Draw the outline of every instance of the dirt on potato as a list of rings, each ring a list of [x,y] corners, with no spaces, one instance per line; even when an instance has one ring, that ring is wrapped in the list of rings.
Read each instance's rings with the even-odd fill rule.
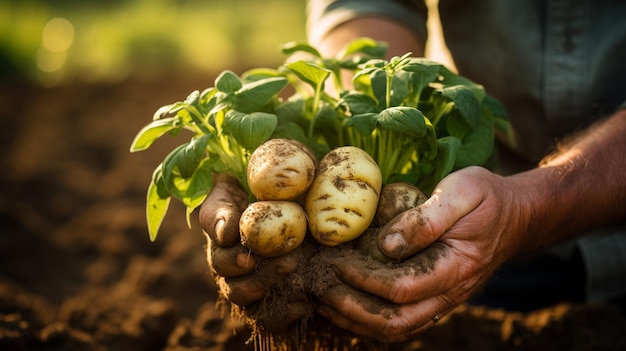
[[[150,242],[145,225],[145,191],[152,172],[170,150],[182,142],[163,138],[143,153],[131,154],[127,150],[135,134],[163,103],[183,99],[191,91],[208,86],[215,76],[180,76],[154,81],[130,80],[116,84],[70,84],[53,88],[43,88],[20,82],[0,84],[0,143],[2,172],[0,178],[0,350],[152,351],[156,350],[185,351],[253,350],[256,342],[250,341],[251,329],[244,321],[230,316],[230,306],[220,302],[218,290],[206,261],[206,240],[193,214],[191,230],[186,227],[183,207],[173,201],[156,243]],[[337,349],[350,350],[626,350],[626,316],[617,306],[559,303],[530,313],[463,306],[441,320],[435,327],[405,343],[384,345],[343,332],[307,308],[299,311],[309,317],[305,324],[296,322],[291,332],[281,334],[285,338],[305,340],[304,347],[313,350]],[[317,272],[316,288],[326,289],[337,284],[329,265],[312,265],[306,260],[295,270],[308,269]],[[271,303],[264,305],[272,322],[280,322],[277,312],[294,313],[289,304],[277,308]],[[274,302],[299,301],[296,295],[284,300],[285,292],[276,292]],[[297,274],[290,278],[292,289],[300,284]],[[257,339],[256,347],[266,346],[270,341]]]

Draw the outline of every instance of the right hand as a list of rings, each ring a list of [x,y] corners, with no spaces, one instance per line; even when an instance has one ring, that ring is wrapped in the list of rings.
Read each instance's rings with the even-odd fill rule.
[[[276,257],[268,258],[257,255],[241,244],[239,229],[239,222],[241,215],[248,205],[248,196],[239,183],[234,177],[226,174],[218,174],[214,176],[213,187],[201,207],[199,213],[200,224],[208,240],[207,257],[209,265],[215,276],[221,295],[231,302],[243,308],[252,313],[258,308],[262,308],[262,301],[271,295],[271,289],[289,284],[289,275],[295,271],[301,263],[301,251],[297,249],[287,254]],[[286,325],[312,312],[308,309],[303,307],[300,302],[294,300],[293,304],[288,302],[289,306],[287,315],[280,315],[280,324]]]

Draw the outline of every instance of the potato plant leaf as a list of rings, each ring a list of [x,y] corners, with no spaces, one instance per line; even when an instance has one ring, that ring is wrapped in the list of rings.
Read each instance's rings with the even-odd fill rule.
[[[461,146],[461,141],[454,137],[449,136],[447,137],[443,137],[436,140],[437,150],[437,156],[432,164],[433,167],[431,171],[432,173],[426,177],[421,176],[417,184],[419,188],[430,194],[439,181],[453,170],[458,151]]]
[[[246,150],[253,151],[262,143],[268,140],[274,131],[277,125],[277,115],[263,112],[253,112],[248,114],[233,110],[225,114],[223,127],[225,133],[232,135]]]
[[[234,93],[242,88],[243,84],[238,76],[231,71],[226,70],[221,73],[215,80],[215,86],[217,90],[226,93],[231,94],[229,93]]]
[[[318,66],[303,60],[299,60],[288,64],[285,66],[300,79],[308,84],[315,90],[319,89],[319,87],[323,85],[325,80],[329,77],[332,72],[329,70]]]
[[[317,49],[307,43],[296,41],[292,41],[282,45],[281,47],[282,53],[290,55],[299,52],[305,52],[310,54],[320,59],[322,56]]]
[[[446,100],[454,102],[456,108],[467,124],[471,129],[476,128],[480,125],[480,121],[482,117],[481,105],[480,104],[476,97],[468,87],[461,85],[455,85],[457,86],[444,87],[439,92]]]
[[[204,156],[210,135],[203,135],[196,138],[194,138],[188,143],[181,145],[168,155],[164,161],[163,170],[163,176],[166,181],[166,185],[171,184],[168,180],[169,175],[174,173],[178,175],[182,178],[187,178],[191,177],[204,157]]]
[[[386,109],[380,112],[377,122],[382,128],[387,129],[400,134],[404,134],[416,138],[422,137],[426,132],[426,126],[425,117],[422,112],[415,108],[406,106],[398,106]]]
[[[383,57],[386,53],[388,49],[387,43],[378,42],[370,38],[357,38],[349,43],[342,49],[338,55],[338,59],[342,59],[351,55],[358,54],[362,53],[372,57]]]
[[[241,89],[235,92],[236,99],[235,100],[234,109],[246,113],[254,112],[259,110],[268,103],[287,85],[288,81],[285,77],[271,77],[244,84]]]
[[[351,92],[342,97],[339,103],[346,103],[348,110],[351,115],[357,115],[367,113],[372,113],[379,112],[379,110],[376,102],[373,98],[366,94],[358,92]]]
[[[356,115],[344,120],[343,127],[350,127],[357,131],[360,135],[365,136],[369,136],[374,131],[378,123],[379,113],[364,113],[362,114]]]
[[[213,163],[213,159],[205,158],[201,162],[196,171],[188,181],[182,202],[187,207],[186,218],[188,227],[191,227],[190,215],[194,209],[201,205],[204,200],[207,196],[212,187],[212,174],[214,170]]]
[[[461,145],[458,149],[454,165],[454,169],[458,169],[474,165],[482,165],[487,161],[492,153],[494,145],[493,134],[493,129],[494,125],[492,116],[487,114],[479,120],[480,125],[477,128],[473,129],[461,139]]]
[[[141,129],[135,137],[130,147],[130,152],[136,152],[144,150],[148,148],[159,138],[165,134],[181,127],[177,123],[179,119],[178,117],[166,117],[168,118],[158,119],[153,121]]]
[[[165,189],[160,165],[153,174],[153,177],[148,187],[146,198],[146,215],[149,238],[153,243],[156,239],[157,235],[170,203],[171,198]]]

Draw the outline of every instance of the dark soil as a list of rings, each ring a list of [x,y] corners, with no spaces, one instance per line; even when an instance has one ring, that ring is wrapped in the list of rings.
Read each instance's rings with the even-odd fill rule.
[[[50,89],[19,83],[0,85],[0,143],[2,171],[0,180],[0,350],[169,350],[252,350],[249,327],[229,317],[229,306],[217,305],[217,291],[206,262],[205,240],[194,217],[191,230],[186,227],[183,206],[173,203],[156,243],[149,242],[144,218],[145,190],[153,170],[168,152],[184,139],[160,140],[148,151],[130,155],[128,148],[136,132],[151,119],[153,112],[161,105],[183,99],[194,89],[203,89],[212,83],[213,77],[196,77],[192,79],[149,81],[129,81],[113,85],[74,84]],[[613,306],[560,304],[528,314],[463,306],[411,342],[387,347],[395,350],[626,350],[626,316]]]

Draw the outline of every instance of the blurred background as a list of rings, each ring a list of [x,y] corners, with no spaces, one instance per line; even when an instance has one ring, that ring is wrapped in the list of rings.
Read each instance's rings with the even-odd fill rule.
[[[282,61],[279,45],[287,41],[304,39],[305,0],[231,0],[227,1],[205,0],[82,0],[0,0],[0,77],[4,79],[26,79],[49,87],[76,79],[91,82],[97,81],[118,82],[132,75],[141,78],[152,78],[181,71],[212,72],[234,67],[267,65]]]
[[[88,82],[118,82],[130,77],[151,79],[166,75],[193,72],[218,72],[235,67],[256,67],[279,64],[284,58],[279,51],[280,44],[294,40],[305,40],[305,0],[225,0],[82,0],[0,0],[0,79],[5,80],[23,79],[49,87],[77,79]],[[434,12],[430,22],[431,36],[427,54],[438,60],[448,60],[442,42],[436,15],[436,0],[427,0],[428,4]]]

